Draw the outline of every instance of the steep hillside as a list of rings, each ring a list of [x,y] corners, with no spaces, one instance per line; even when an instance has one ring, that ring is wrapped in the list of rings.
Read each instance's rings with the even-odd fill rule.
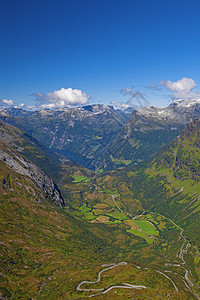
[[[110,250],[106,239],[113,240],[107,231],[105,240],[98,237],[98,229],[93,227],[84,225],[84,223],[74,219],[68,213],[54,205],[51,198],[47,199],[47,195],[29,175],[22,174],[21,170],[14,170],[11,165],[9,167],[4,159],[0,164],[0,225],[1,236],[0,249],[0,263],[1,267],[0,280],[0,291],[2,299],[24,299],[41,297],[51,299],[55,299],[55,297],[68,297],[76,287],[84,274],[86,269],[88,274],[105,259],[102,258],[106,255],[106,261],[113,260],[114,249]],[[82,264],[84,273],[79,275],[79,269]],[[88,241],[90,245],[88,248]]]
[[[0,125],[0,161],[4,162],[4,164],[12,170],[16,172],[21,175],[31,178],[44,193],[49,197],[55,201],[58,205],[65,206],[65,202],[61,195],[59,190],[55,185],[52,179],[48,176],[39,168],[29,160],[28,160],[23,156],[18,153],[15,148],[19,148],[18,144],[14,144],[14,140],[15,142],[19,136],[16,136],[16,129],[6,124],[1,122]],[[13,148],[9,147],[13,141]],[[18,149],[22,151],[24,148]],[[4,185],[7,185],[6,180]]]
[[[59,170],[59,165],[62,160],[67,161],[66,158],[50,150],[44,146],[25,132],[0,120],[0,141],[6,145],[6,146],[10,147],[20,153],[28,159],[29,159],[45,171],[48,175],[53,176],[53,174],[57,174]]]
[[[102,152],[100,155],[110,157],[116,166],[125,165],[125,162],[131,161],[135,164],[145,161],[148,161],[162,146],[167,144],[180,134],[186,124],[191,121],[200,116],[200,101],[195,99],[193,100],[175,100],[167,108],[158,108],[150,106],[148,107],[135,109],[126,125],[121,130],[118,136],[109,143]]]
[[[5,160],[15,170],[21,170],[22,174],[30,177],[36,180],[41,187],[43,186],[43,181],[47,180],[51,181],[53,186],[57,189],[59,188],[59,193],[61,191],[65,199],[65,202],[62,198],[63,205],[69,206],[71,197],[70,198],[71,192],[65,189],[65,183],[73,182],[76,177],[81,177],[87,176],[91,177],[94,173],[93,172],[67,160],[64,156],[50,150],[41,144],[36,140],[21,130],[2,121],[0,121],[0,141],[1,145],[4,145],[4,149],[8,149],[10,146],[11,151],[7,153],[1,152],[1,160]],[[33,175],[33,170],[36,172]],[[18,160],[21,164],[19,166]],[[49,177],[45,175],[49,175]]]
[[[160,153],[158,157],[153,160],[146,171],[148,175],[158,178],[168,192],[168,196],[165,205],[158,200],[151,204],[161,211],[165,211],[178,220],[187,228],[188,232],[192,232],[192,238],[196,243],[200,243],[198,237],[200,233],[198,223],[199,217],[199,209],[200,203],[199,196],[200,166],[199,168],[200,158],[200,120],[196,120],[188,125],[178,137]],[[170,211],[166,206],[169,201],[170,207]]]

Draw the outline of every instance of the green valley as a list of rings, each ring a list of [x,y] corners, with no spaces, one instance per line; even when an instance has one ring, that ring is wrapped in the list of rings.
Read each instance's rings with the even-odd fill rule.
[[[37,142],[22,131],[3,122],[1,124],[0,166],[1,196],[0,212],[1,216],[1,274],[0,289],[2,298],[15,299],[56,299],[79,299],[91,296],[98,299],[127,299],[133,297],[148,299],[160,298],[168,299],[169,295],[174,299],[199,299],[200,269],[199,255],[200,251],[198,222],[199,218],[199,187],[198,152],[200,123],[196,121],[187,126],[180,136],[159,152],[149,163],[134,167],[130,165],[115,170],[95,172],[64,159],[60,153],[49,152]],[[45,159],[51,166],[43,167]],[[50,174],[55,183],[48,177]],[[48,175],[43,173],[43,168]]]

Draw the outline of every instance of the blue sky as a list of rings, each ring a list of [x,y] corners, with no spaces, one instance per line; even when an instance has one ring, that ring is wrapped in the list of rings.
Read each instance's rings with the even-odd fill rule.
[[[198,87],[200,86],[200,41],[199,37],[200,21],[199,15],[200,7],[200,1],[158,0],[59,0],[55,1],[37,0],[24,1],[7,0],[0,2],[0,38],[1,42],[0,53],[0,94],[1,106],[18,105],[22,103],[26,106],[49,107],[61,106],[65,104],[103,103],[107,104],[125,102],[131,98],[132,104],[137,104],[137,97],[153,105],[162,106],[168,105],[172,98],[195,96],[199,97]],[[180,83],[182,93],[179,93]]]

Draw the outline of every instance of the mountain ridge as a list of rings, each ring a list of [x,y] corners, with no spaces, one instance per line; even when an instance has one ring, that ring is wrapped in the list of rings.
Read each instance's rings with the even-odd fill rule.
[[[40,110],[24,116],[24,112],[16,114],[14,110],[5,110],[0,113],[1,119],[10,124],[20,128],[32,136],[44,145],[56,151],[59,151],[68,158],[92,169],[95,169],[96,159],[95,157],[97,152],[106,145],[108,141],[117,135],[121,126],[127,122],[129,114],[117,111],[111,106],[99,105],[89,105],[84,107],[49,110]]]
[[[133,164],[136,164],[147,161],[160,149],[165,145],[172,141],[175,137],[179,135],[185,126],[187,124],[196,118],[200,117],[200,99],[195,99],[193,100],[175,100],[168,106],[164,108],[158,108],[150,106],[134,109],[127,123],[121,129],[119,135],[108,144],[103,151],[107,149],[111,150],[116,161],[131,160]]]

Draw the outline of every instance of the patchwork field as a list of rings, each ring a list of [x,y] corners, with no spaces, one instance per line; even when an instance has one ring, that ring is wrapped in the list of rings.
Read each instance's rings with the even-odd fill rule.
[[[132,234],[133,238],[137,237],[146,242],[142,247],[147,247],[153,244],[154,250],[164,251],[163,252],[166,256],[173,256],[175,260],[175,251],[178,251],[179,247],[181,247],[182,239],[180,236],[180,229],[179,229],[167,219],[163,216],[154,213],[146,212],[137,216],[133,217],[127,212],[123,212],[121,208],[120,201],[115,198],[110,194],[104,201],[98,203],[93,206],[85,203],[79,208],[82,214],[83,214],[87,221],[94,223],[102,223],[108,226],[114,226],[119,225],[123,229],[125,234],[129,235]],[[170,245],[168,239],[170,239]]]

